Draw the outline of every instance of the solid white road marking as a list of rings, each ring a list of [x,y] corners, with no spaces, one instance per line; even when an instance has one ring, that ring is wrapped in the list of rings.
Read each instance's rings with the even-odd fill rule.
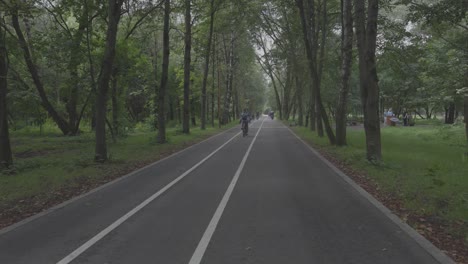
[[[123,216],[121,217],[78,248],[58,262],[56,264],[68,264],[104,237],[123,223],[147,205],[165,192],[189,174],[206,161],[229,143],[235,138],[241,134],[241,132],[239,132],[230,139],[207,156],[188,170],[164,187],[147,199],[134,208]]]
[[[410,237],[414,240],[429,254],[440,263],[449,264],[455,264],[455,262],[443,252],[424,237],[403,221],[389,209],[365,190],[358,184],[323,156],[315,149],[305,141],[301,138],[293,131],[287,127],[289,131],[292,134],[301,142],[315,155],[325,164],[367,200],[393,222]]]
[[[189,263],[190,264],[199,264],[201,261],[209,243],[213,234],[214,234],[216,228],[225,208],[228,202],[241,173],[245,165],[247,159],[259,133],[262,128],[265,118],[264,118],[255,136],[245,154],[231,182],[221,201],[216,210],[195,251]]]

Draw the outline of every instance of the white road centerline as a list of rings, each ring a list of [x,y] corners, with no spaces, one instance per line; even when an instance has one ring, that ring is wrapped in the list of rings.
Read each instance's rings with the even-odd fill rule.
[[[209,243],[215,231],[220,219],[229,200],[232,193],[246,162],[251,150],[262,127],[265,120],[264,118],[255,136],[245,154],[231,182],[215,212],[196,249],[190,260],[189,264],[199,264],[201,261]]]
[[[238,136],[242,133],[239,132],[199,162],[179,176],[171,182],[157,192],[151,196],[134,208],[111,224],[71,253],[56,263],[59,264],[68,264],[100,240],[119,226],[151,202],[157,198],[169,189],[176,184],[215,154]]]

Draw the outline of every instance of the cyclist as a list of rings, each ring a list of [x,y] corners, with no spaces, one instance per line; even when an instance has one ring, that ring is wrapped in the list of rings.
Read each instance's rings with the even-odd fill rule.
[[[241,118],[240,123],[242,124],[241,129],[243,129],[245,125],[245,130],[246,129],[244,133],[247,135],[248,133],[248,124],[250,121],[250,115],[245,109],[244,111],[241,115]]]

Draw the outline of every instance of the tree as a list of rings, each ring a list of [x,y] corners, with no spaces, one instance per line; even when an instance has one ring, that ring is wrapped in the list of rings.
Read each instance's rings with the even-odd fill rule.
[[[5,36],[6,33],[4,29],[4,19],[0,11],[0,169],[7,168],[13,164],[9,135],[7,113],[8,113],[7,104],[7,96],[8,88],[7,84],[8,64]]]
[[[213,34],[214,18],[215,13],[214,4],[215,0],[210,0],[210,25],[209,32],[206,49],[205,58],[205,63],[203,76],[202,91],[202,95],[201,118],[201,129],[205,129],[206,125],[207,107],[207,99],[206,90],[208,74],[209,69],[210,55],[212,43]]]
[[[183,117],[182,132],[187,134],[190,133],[190,126],[189,122],[190,116],[190,85],[191,81],[190,77],[191,65],[191,40],[192,36],[191,29],[192,25],[191,12],[191,0],[185,0],[185,39],[184,44],[185,42],[184,61],[184,98],[183,113]]]
[[[69,76],[66,81],[66,90],[61,97],[65,104],[66,115],[68,114],[69,135],[76,135],[79,131],[82,111],[78,112],[78,105],[81,93],[83,89],[83,82],[84,76],[80,76],[79,66],[84,62],[82,49],[81,45],[88,27],[96,17],[89,13],[90,5],[86,0],[83,6],[83,1],[74,1],[38,2],[39,7],[45,10],[50,16],[54,18],[53,23],[46,23],[53,27],[58,27],[60,30],[50,35],[50,42],[54,44],[64,42],[70,45],[57,48],[66,54],[67,63],[65,63]],[[69,11],[76,20],[78,24],[76,28],[72,25],[68,26],[65,16]],[[82,107],[85,108],[87,105],[88,99]]]
[[[223,112],[222,123],[227,124],[230,120],[230,108],[232,100],[233,94],[233,81],[234,77],[235,57],[235,39],[233,29],[229,34],[229,44],[226,44],[226,38],[223,34],[223,40],[224,54],[227,71],[226,73],[225,80],[226,88],[224,97]]]
[[[342,146],[347,144],[346,137],[347,115],[347,106],[349,90],[351,70],[352,58],[353,27],[352,12],[352,0],[341,0],[341,21],[342,26],[341,32],[342,36],[341,47],[342,47],[341,54],[342,58],[341,75],[341,88],[339,96],[336,117],[336,129],[337,145]]]
[[[108,24],[106,36],[106,41],[104,54],[101,65],[101,70],[98,79],[98,83],[96,101],[95,110],[96,108],[96,132],[95,130],[96,138],[95,161],[100,162],[105,162],[108,158],[107,154],[106,131],[106,124],[107,104],[109,87],[109,83],[112,72],[115,55],[118,26],[121,15],[121,8],[124,1],[122,0],[108,0]]]
[[[324,60],[325,49],[325,45],[327,17],[326,0],[322,4],[323,11],[321,11],[323,16],[319,26],[316,26],[315,5],[313,0],[308,0],[305,6],[303,0],[296,0],[296,2],[300,15],[304,41],[307,55],[312,83],[312,91],[311,91],[313,103],[315,103],[315,107],[318,132],[319,136],[323,136],[322,120],[330,143],[334,146],[336,139],[329,123],[328,117],[322,103],[321,94],[321,78]],[[320,53],[318,54],[319,45],[318,36],[321,29]],[[317,59],[319,63],[317,65]]]
[[[168,83],[169,56],[170,51],[169,42],[169,37],[170,15],[171,10],[170,4],[170,0],[165,0],[164,9],[164,18],[163,41],[163,56],[162,69],[161,84],[158,95],[158,102],[159,106],[158,111],[158,134],[157,139],[159,143],[166,143],[166,128],[165,121],[166,123],[165,114],[165,99]]]
[[[263,52],[263,56],[261,56],[257,55],[257,60],[258,62],[261,66],[264,71],[270,78],[275,96],[276,107],[279,113],[279,119],[283,118],[282,109],[283,111],[282,103],[280,95],[278,91],[278,87],[276,78],[274,74],[274,70],[272,65],[271,64],[271,56],[267,50],[266,45],[264,38],[260,33],[257,37],[256,35],[255,38],[257,45],[261,48]]]
[[[382,158],[381,151],[381,143],[379,111],[379,90],[376,65],[376,59],[375,55],[376,49],[378,6],[378,0],[368,0],[367,13],[366,8],[365,0],[354,0],[355,16],[355,23],[359,63],[359,74],[362,106],[364,115],[364,124],[366,139],[367,160],[374,162],[380,162]]]
[[[466,70],[462,73],[464,77],[461,85],[458,90],[458,95],[463,97],[463,102],[465,125],[465,132],[467,141],[468,143],[468,50],[466,45],[467,41],[466,32],[468,31],[467,22],[467,16],[468,6],[465,1],[449,0],[442,0],[435,3],[428,3],[409,0],[403,2],[409,6],[410,13],[407,20],[414,22],[422,22],[422,26],[431,27],[433,35],[448,43],[448,45],[456,50],[461,51],[464,63],[461,67]],[[459,39],[460,43],[457,41],[448,40],[445,36],[446,32],[454,30],[459,32],[461,37]],[[450,105],[451,111],[453,111],[453,105]]]
[[[42,105],[55,122],[65,136],[70,132],[70,127],[66,120],[57,112],[55,108],[50,102],[46,94],[42,80],[39,74],[38,67],[34,61],[28,44],[25,38],[19,22],[19,16],[20,6],[17,1],[12,8],[11,12],[12,24],[16,33],[18,40],[20,46],[23,51],[23,56],[28,68],[30,74],[41,99]]]

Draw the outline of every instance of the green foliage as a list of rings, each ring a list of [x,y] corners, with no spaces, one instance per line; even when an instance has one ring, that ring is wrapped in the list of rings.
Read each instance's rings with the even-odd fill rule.
[[[98,183],[106,179],[114,177],[136,167],[153,162],[173,152],[217,133],[222,129],[208,127],[205,131],[198,128],[192,128],[190,135],[179,133],[177,128],[168,128],[168,144],[156,144],[154,132],[142,127],[150,127],[144,123],[137,126],[134,133],[129,133],[127,137],[119,139],[116,143],[108,142],[111,155],[110,163],[104,164],[96,164],[92,159],[94,151],[94,133],[86,132],[74,137],[61,137],[58,128],[45,126],[41,134],[38,127],[29,127],[12,133],[15,165],[12,172],[0,174],[0,208],[10,205],[16,201],[37,195],[42,195],[75,186],[85,179],[91,182]],[[226,128],[232,127],[235,123],[229,124]]]

